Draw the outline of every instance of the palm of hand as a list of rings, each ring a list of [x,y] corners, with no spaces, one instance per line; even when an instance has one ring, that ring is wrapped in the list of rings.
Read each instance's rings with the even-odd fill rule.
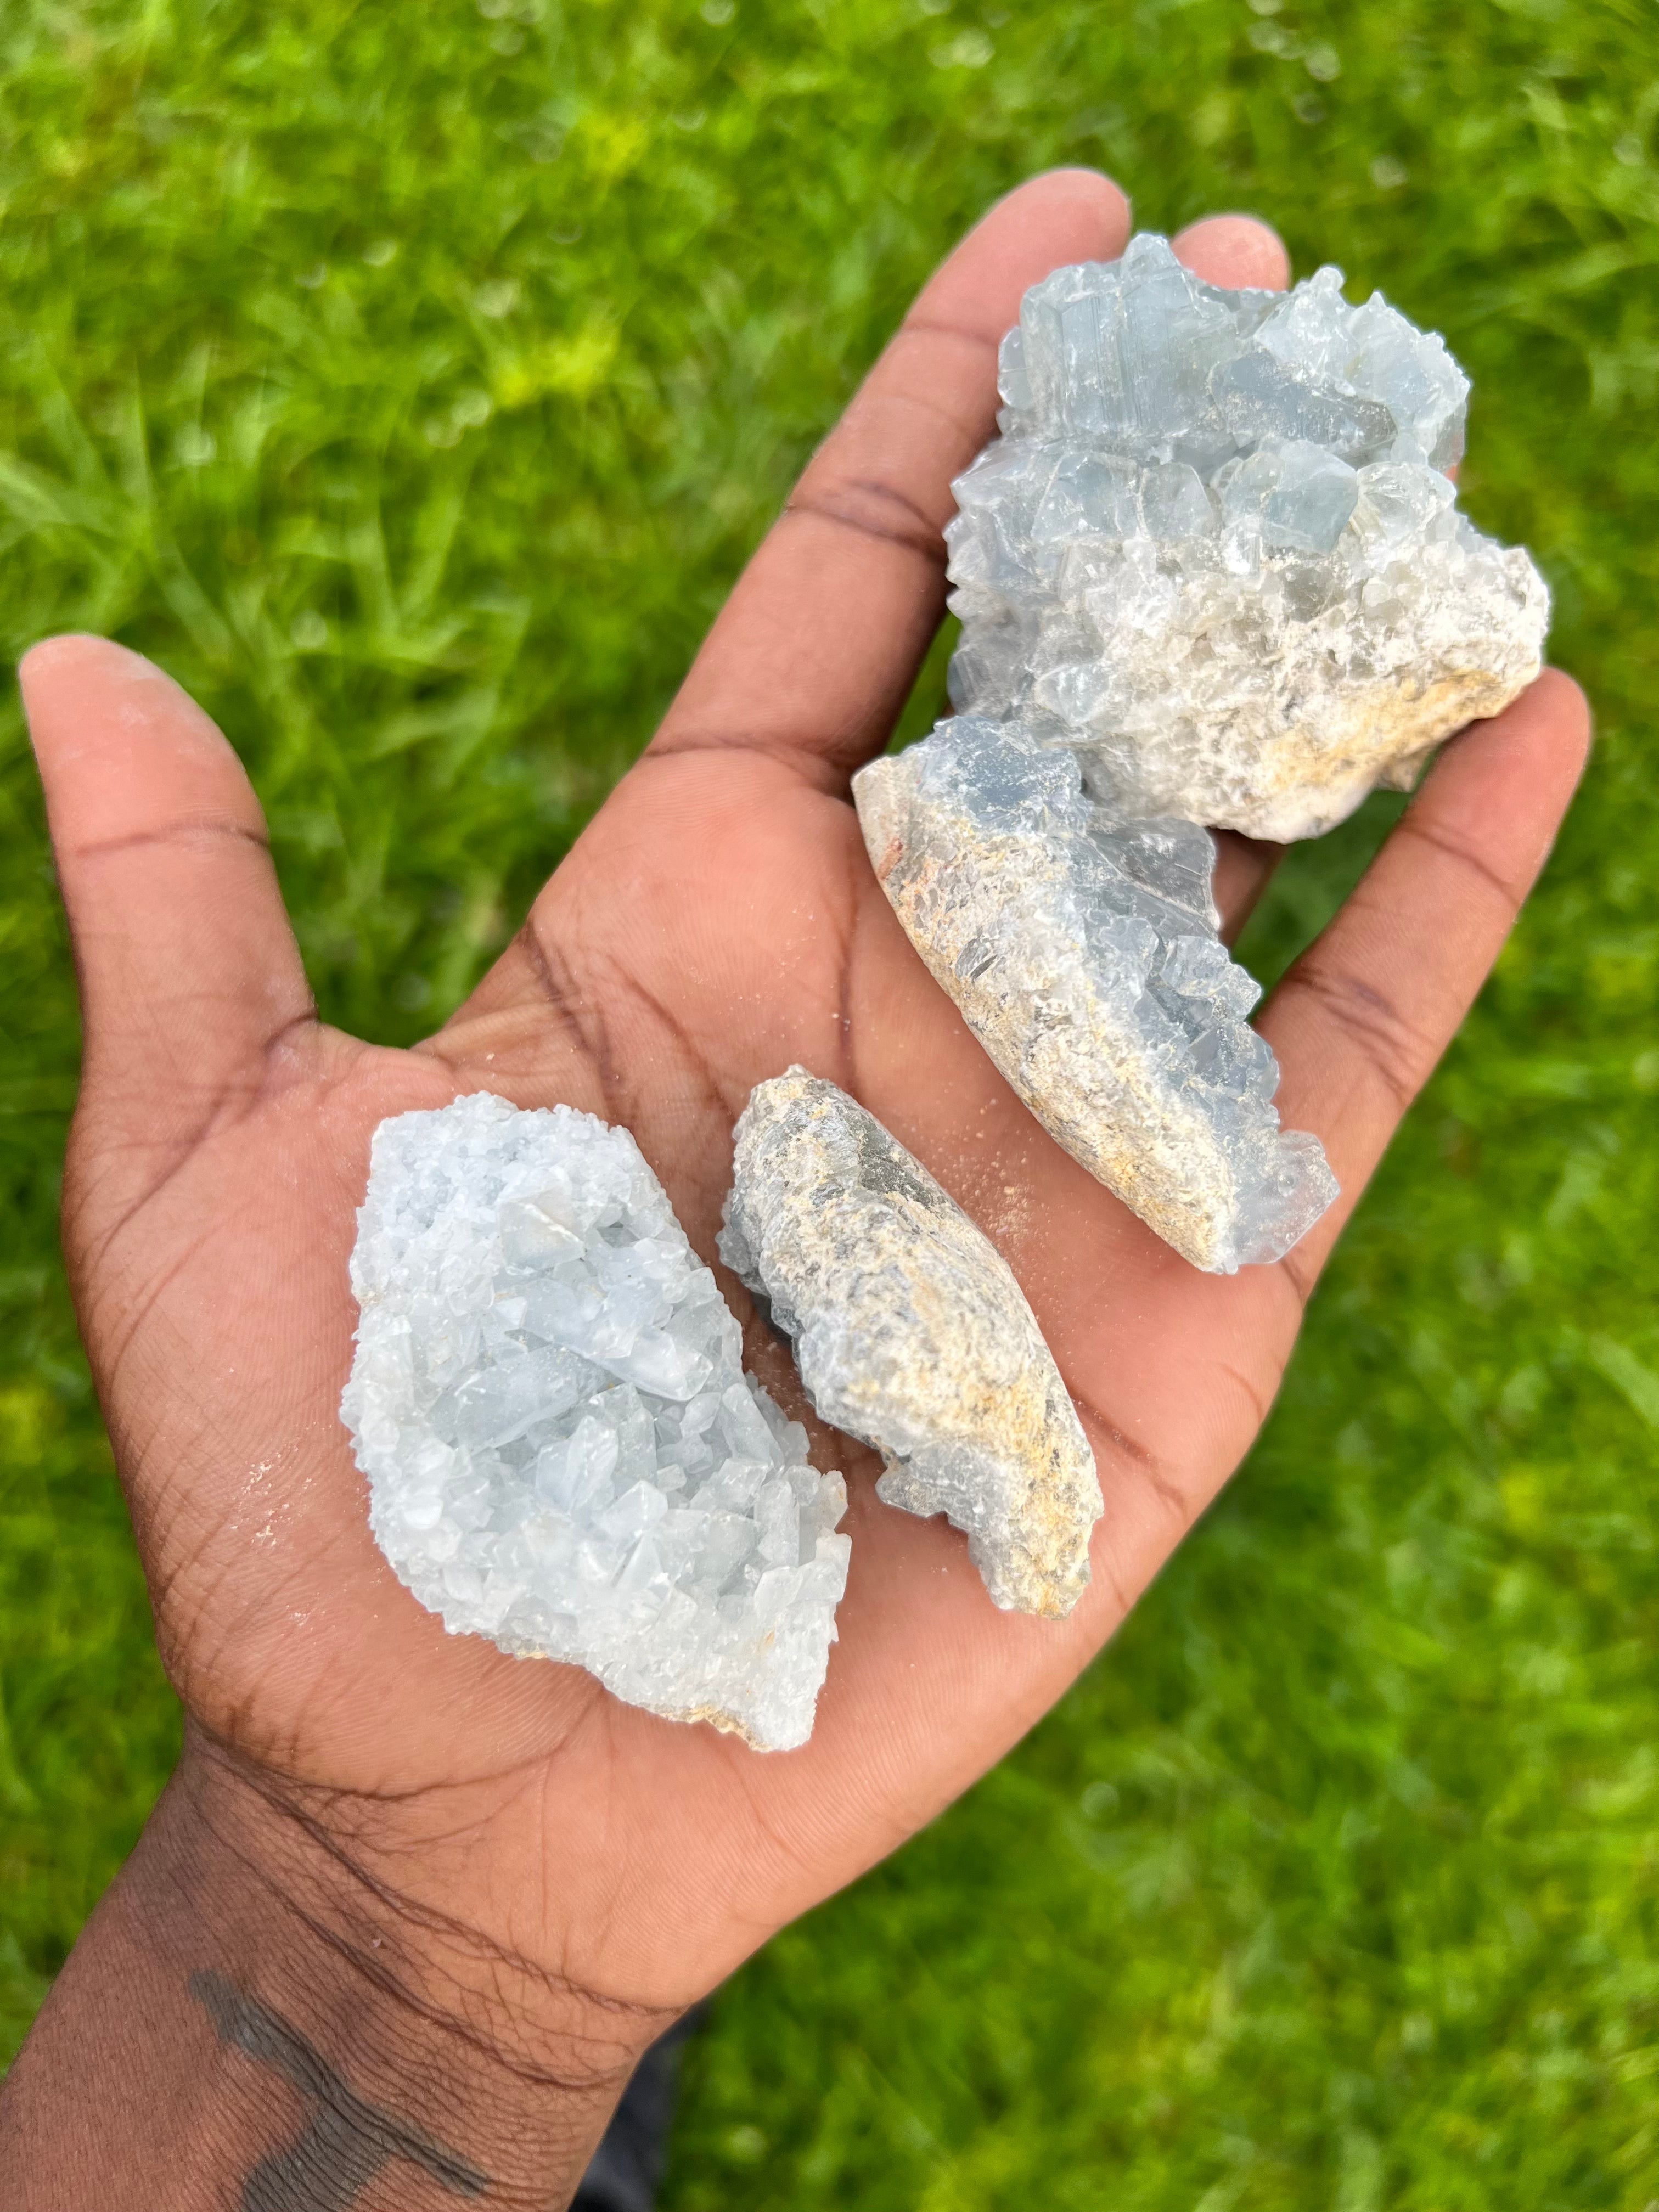
[[[936,280],[723,616],[654,747],[614,793],[476,996],[429,1045],[407,1054],[365,1046],[316,1025],[262,846],[257,807],[227,746],[167,680],[115,647],[65,640],[36,653],[27,684],[88,999],[87,1082],[71,1154],[64,1223],[82,1319],[155,1595],[163,1656],[200,1729],[378,1850],[388,1838],[410,1897],[541,1972],[649,2006],[688,2002],[771,1932],[909,1834],[997,1757],[1074,1678],[1244,1452],[1270,1402],[1334,1221],[1279,1267],[1212,1279],[1182,1263],[1052,1145],[1006,1090],[907,945],[871,874],[846,791],[848,769],[880,745],[938,611],[939,573],[929,544],[994,404],[988,348],[1029,282],[1054,263],[1118,250],[1127,211],[1100,179],[1046,179],[1004,204]],[[779,1759],[623,1707],[574,1668],[526,1666],[442,1628],[399,1588],[373,1546],[337,1406],[355,1319],[345,1267],[374,1127],[383,1116],[487,1087],[527,1105],[562,1099],[631,1127],[706,1258],[729,1176],[731,1127],[753,1083],[799,1060],[850,1089],[951,1188],[1013,1263],[1085,1419],[1105,1495],[1089,1596],[1064,1625],[998,1614],[952,1533],[878,1505],[862,1447],[833,1440],[851,1486],[852,1577],[813,1741]],[[1582,755],[1583,714],[1559,681],[1450,752],[1359,893],[1267,1012],[1288,1121],[1322,1134],[1350,1202],[1479,983],[1544,852]],[[1237,849],[1223,873],[1242,906],[1266,864]],[[751,1328],[756,1369],[775,1382],[788,1364]]]

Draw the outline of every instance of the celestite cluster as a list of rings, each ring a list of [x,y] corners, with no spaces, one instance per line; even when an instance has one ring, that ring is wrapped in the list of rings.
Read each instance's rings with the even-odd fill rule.
[[[1489,541],[1458,510],[1446,471],[1461,457],[1468,384],[1437,336],[1419,331],[1379,295],[1351,307],[1331,267],[1286,294],[1214,288],[1185,270],[1164,238],[1139,235],[1117,263],[1065,267],[1030,289],[1000,353],[1001,434],[955,486],[960,512],[945,532],[962,641],[950,672],[952,702],[963,712],[1018,724],[1040,742],[1076,748],[1091,790],[1126,816],[1172,816],[1280,841],[1321,833],[1347,815],[1379,781],[1408,787],[1431,748],[1469,720],[1495,714],[1538,673],[1548,611],[1547,591],[1526,552]]]
[[[1539,672],[1548,595],[1527,554],[1489,542],[1457,510],[1447,471],[1461,455],[1468,385],[1437,336],[1418,331],[1378,295],[1352,308],[1332,268],[1285,295],[1208,286],[1183,268],[1164,238],[1138,236],[1118,263],[1064,267],[1030,289],[1000,353],[1000,434],[955,485],[959,511],[945,532],[962,638],[949,678],[957,715],[920,745],[861,770],[854,789],[872,862],[914,945],[1007,1080],[1058,1141],[1196,1266],[1220,1273],[1283,1256],[1333,1200],[1337,1187],[1316,1138],[1279,1127],[1276,1063],[1246,1022],[1257,988],[1222,948],[1208,884],[1214,855],[1204,824],[1283,841],[1329,830],[1382,781],[1408,787],[1431,748],[1468,720],[1497,713]]]
[[[1273,1101],[1279,1074],[1269,1048],[1246,1020],[1260,989],[1221,946],[1210,886],[1214,850],[1206,830],[1182,820],[1119,821],[1086,797],[1073,754],[1039,744],[1019,726],[963,715],[939,725],[927,740],[861,769],[854,787],[873,867],[911,941],[1005,1078],[1058,1141],[1196,1267],[1219,1273],[1282,1257],[1332,1201],[1338,1188],[1314,1136],[1281,1130]]]
[[[583,1665],[622,1699],[677,1720],[706,1719],[763,1748],[789,1748],[808,1737],[848,1571],[843,1483],[809,1465],[805,1436],[742,1370],[740,1331],[630,1134],[567,1106],[528,1112],[479,1093],[383,1121],[377,1131],[350,1272],[362,1316],[342,1411],[369,1483],[372,1530],[401,1580],[453,1631],[485,1634],[505,1650]]]
[[[963,637],[950,674],[957,718],[854,780],[873,868],[914,945],[1005,1078],[1058,1141],[1195,1266],[1220,1273],[1281,1257],[1337,1195],[1317,1139],[1279,1125],[1276,1063],[1247,1018],[1259,993],[1219,942],[1208,824],[1278,840],[1320,834],[1382,781],[1406,787],[1443,737],[1507,703],[1539,671],[1548,597],[1527,554],[1486,540],[1456,509],[1448,471],[1461,453],[1468,383],[1443,346],[1376,296],[1352,308],[1330,268],[1287,295],[1218,289],[1190,276],[1162,238],[1138,237],[1119,263],[1062,269],[1030,290],[1000,354],[1000,434],[958,482],[948,558]],[[342,1410],[370,1485],[372,1529],[400,1578],[450,1629],[586,1668],[624,1701],[782,1749],[809,1736],[848,1571],[842,1479],[809,1464],[805,1436],[741,1370],[741,1333],[630,1135],[567,1107],[527,1113],[482,1094],[381,1123],[351,1265],[362,1324]],[[884,1501],[956,1523],[998,1605],[1061,1616],[1082,1595],[1101,1498],[1091,1453],[1054,1360],[1008,1265],[920,1164],[837,1086],[795,1068],[757,1087],[738,1124],[721,1254],[793,1343],[804,1388],[823,1417],[880,1449]]]
[[[1089,1534],[1103,1510],[1092,1453],[1036,1319],[1007,1262],[932,1176],[869,1113],[835,1085],[797,1067],[756,1086],[735,1130],[734,1185],[726,1206],[720,1253],[792,1342],[803,1384],[817,1412],[837,1427],[878,1447],[886,1465],[876,1489],[883,1501],[925,1517],[941,1513],[968,1535],[969,1553],[998,1606],[1055,1617],[1070,1612],[1089,1581]]]

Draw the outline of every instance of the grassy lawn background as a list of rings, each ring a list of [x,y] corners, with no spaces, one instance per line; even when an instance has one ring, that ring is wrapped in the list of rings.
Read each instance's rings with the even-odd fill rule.
[[[674,2212],[827,2206],[1274,2212],[1642,2210],[1659,2198],[1659,1328],[1654,588],[1659,562],[1659,17],[1636,0],[975,3],[975,0],[424,0],[418,9],[323,0],[11,0],[0,34],[0,650],[66,625],[103,629],[159,657],[216,713],[252,768],[325,1013],[378,1039],[410,1040],[456,1001],[658,714],[741,561],[928,265],[994,194],[1056,160],[1109,166],[1155,228],[1247,204],[1280,225],[1302,274],[1328,258],[1445,333],[1477,384],[1466,499],[1483,524],[1533,545],[1557,593],[1554,654],[1592,690],[1603,737],[1589,786],[1528,918],[1332,1267],[1266,1441],[1112,1650],[1013,1759],[897,1860],[777,1942],[726,1991],[692,2058],[668,2202]],[[70,975],[20,720],[9,695],[0,733],[0,2015],[11,2048],[166,1774],[177,1726],[58,1271],[52,1214],[77,1048]],[[1379,831],[1382,805],[1286,867],[1245,949],[1271,975],[1320,924]],[[938,656],[911,711],[931,718]]]

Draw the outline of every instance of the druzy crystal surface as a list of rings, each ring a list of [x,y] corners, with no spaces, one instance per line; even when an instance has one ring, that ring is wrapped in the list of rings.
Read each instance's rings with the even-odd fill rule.
[[[1093,1459],[1069,1396],[1016,1278],[994,1246],[922,1166],[867,1112],[838,1087],[798,1067],[757,1086],[735,1129],[734,1188],[727,1202],[720,1252],[793,1344],[803,1385],[823,1419],[878,1448],[886,1467],[876,1486],[881,1499],[925,1517],[942,1512],[969,1537],[969,1551],[996,1605],[1052,1616],[1069,1613],[1089,1580],[1088,1540],[1103,1506]]]
[[[1468,384],[1437,336],[1419,331],[1379,295],[1351,307],[1330,267],[1285,294],[1216,289],[1191,276],[1161,237],[1140,235],[1116,264],[1065,267],[1030,289],[1000,353],[1001,434],[955,486],[959,512],[947,529],[953,608],[964,626],[950,677],[952,702],[964,713],[1018,722],[1039,740],[1077,748],[1091,787],[1126,815],[1171,816],[1280,840],[1318,834],[1344,817],[1380,782],[1407,787],[1432,746],[1470,719],[1496,713],[1538,673],[1548,611],[1547,590],[1526,553],[1486,539],[1458,510],[1446,471],[1461,455]]]
[[[579,1663],[623,1700],[677,1720],[708,1720],[763,1748],[792,1747],[809,1736],[848,1567],[842,1480],[808,1464],[805,1436],[741,1370],[739,1329],[630,1134],[567,1106],[528,1112],[481,1093],[380,1123],[350,1268],[362,1318],[342,1411],[369,1483],[371,1528],[398,1576],[453,1631],[486,1635],[505,1650]]]
[[[1019,726],[960,715],[902,753],[869,763],[854,779],[854,796],[872,863],[908,937],[1002,1074],[1056,1139],[1194,1265],[1218,1273],[1282,1257],[1328,1206],[1338,1188],[1316,1137],[1281,1130],[1273,1101],[1279,1074],[1269,1048],[1246,1021],[1260,989],[1222,946],[1210,885],[1214,850],[1205,830],[1173,818],[1126,821],[1086,794],[1073,754],[1039,744]]]

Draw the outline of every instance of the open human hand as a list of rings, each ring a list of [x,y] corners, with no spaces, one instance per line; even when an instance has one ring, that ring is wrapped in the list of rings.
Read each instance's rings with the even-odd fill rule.
[[[1029,284],[1059,264],[1115,256],[1129,234],[1127,203],[1103,177],[1062,171],[1001,202],[932,280],[741,580],[653,744],[600,810],[481,988],[434,1038],[407,1054],[364,1045],[317,1022],[248,783],[228,744],[166,676],[113,644],[69,637],[35,648],[22,674],[85,1000],[86,1061],[66,1179],[64,1226],[79,1311],[153,1594],[161,1653],[191,1723],[169,1818],[205,1901],[178,1970],[260,1978],[211,1863],[223,1849],[362,1991],[526,2081],[596,2085],[595,2118],[646,2041],[768,1936],[914,1832],[1016,1741],[1087,1664],[1247,1450],[1271,1404],[1314,1279],[1392,1131],[1477,992],[1546,854],[1584,757],[1589,720],[1577,689],[1557,675],[1448,747],[1353,897],[1270,999],[1260,1022],[1282,1065],[1281,1116],[1322,1139],[1344,1195],[1283,1262],[1220,1279],[1191,1269],[1054,1146],[1011,1093],[909,947],[870,870],[848,791],[851,772],[884,746],[941,614],[950,483],[992,432],[996,344]],[[843,1085],[925,1163],[1011,1260],[1075,1399],[1097,1457],[1104,1500],[1086,1599],[1063,1624],[998,1613],[955,1532],[880,1506],[863,1447],[821,1438],[850,1477],[851,1577],[812,1741],[778,1756],[622,1705],[578,1669],[512,1660],[422,1611],[376,1552],[338,1406],[355,1320],[346,1269],[374,1127],[383,1117],[485,1087],[526,1106],[566,1101],[631,1128],[702,1256],[712,1261],[735,1120],[754,1084],[796,1061]],[[1178,240],[1184,258],[1215,282],[1283,283],[1283,252],[1261,226],[1221,217]],[[1267,874],[1272,854],[1225,840],[1218,890],[1236,927]],[[267,2001],[296,2012],[319,1967],[270,1966]],[[787,1363],[753,1321],[748,1348],[764,1380]],[[350,2003],[313,2007],[324,2045]],[[533,2148],[511,2181],[536,2203]]]

